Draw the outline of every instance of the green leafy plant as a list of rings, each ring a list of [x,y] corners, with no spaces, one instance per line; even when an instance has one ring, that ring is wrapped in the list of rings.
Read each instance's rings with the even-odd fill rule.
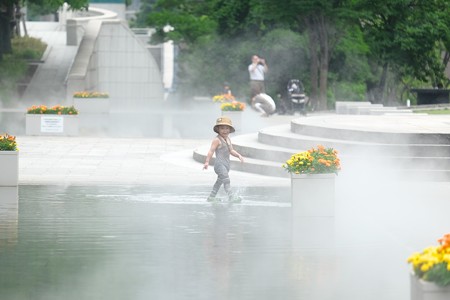
[[[14,55],[19,58],[27,60],[40,60],[46,50],[47,44],[43,42],[39,39],[30,37],[16,37],[11,40],[12,47],[14,50]]]
[[[79,91],[81,92],[75,92],[73,95],[74,98],[109,98],[109,96],[107,93],[99,92]]]
[[[245,108],[245,104],[241,102],[235,101],[231,102],[225,102],[221,104],[221,110],[224,111],[243,111]]]
[[[308,150],[292,155],[290,159],[286,161],[286,163],[282,165],[289,173],[298,174],[318,174],[333,173],[337,174],[341,168],[340,164],[340,160],[337,156],[338,152],[332,148],[326,148],[322,145],[318,145],[317,148],[312,148]]]
[[[68,115],[77,115],[78,113],[74,106],[67,107],[59,105],[51,106],[53,107],[48,107],[44,105],[39,105],[41,106],[33,106],[27,109],[27,114],[47,114]]]
[[[412,265],[414,273],[417,277],[426,281],[432,282],[439,286],[450,286],[450,233],[444,235],[442,238],[438,239],[439,246],[431,246],[426,248],[421,252],[414,253],[406,260]]]
[[[2,134],[4,135],[0,135],[0,151],[16,151],[18,150],[17,145],[16,138],[17,137],[6,134]]]

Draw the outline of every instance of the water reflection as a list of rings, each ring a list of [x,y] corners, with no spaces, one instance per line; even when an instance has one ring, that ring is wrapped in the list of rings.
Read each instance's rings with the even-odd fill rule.
[[[0,187],[0,253],[6,252],[13,248],[17,244],[18,236],[18,218],[19,214],[18,199],[18,187]]]
[[[447,214],[449,203],[443,195],[448,194],[449,186],[433,187],[421,193],[415,186],[401,191],[404,196],[393,201],[389,195],[399,195],[399,190],[380,189],[375,193],[363,199],[351,189],[337,191],[336,213],[333,223],[318,219],[300,219],[293,216],[288,188],[246,188],[239,191],[245,200],[240,204],[217,203],[212,204],[205,201],[211,187],[165,187],[143,186],[82,187],[64,186],[20,186],[18,203],[16,191],[8,201],[2,192],[1,220],[0,286],[1,300],[34,299],[40,300],[67,299],[209,299],[285,299],[332,300],[339,299],[392,300],[407,299],[409,289],[407,256],[418,247],[408,248],[405,244],[418,243],[417,234],[421,229],[440,232],[450,226]],[[434,223],[428,225],[419,218],[425,213],[433,216]],[[386,213],[386,207],[390,208],[391,215]]]
[[[282,294],[293,295],[297,289],[291,280],[285,278],[285,266],[289,266],[290,232],[289,207],[285,201],[285,192],[280,188],[278,195],[268,196],[267,190],[263,189],[258,192],[254,189],[243,191],[247,204],[231,205],[227,203],[212,204],[205,202],[210,186],[200,190],[134,187],[97,187],[23,186],[19,189],[20,208],[17,244],[14,250],[0,255],[0,287],[3,299],[22,299],[29,295],[33,299],[254,299],[255,295],[260,299],[267,299],[266,292],[274,296],[272,290],[273,285],[284,287]],[[263,202],[272,203],[267,206],[256,204]]]

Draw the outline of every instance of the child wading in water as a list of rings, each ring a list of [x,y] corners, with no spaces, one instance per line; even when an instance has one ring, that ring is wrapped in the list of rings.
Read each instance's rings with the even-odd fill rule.
[[[235,132],[230,119],[226,117],[221,117],[217,119],[216,124],[213,128],[214,132],[219,133],[212,142],[211,147],[208,153],[204,164],[203,169],[207,169],[209,165],[209,161],[215,152],[215,157],[214,170],[218,177],[208,198],[207,201],[214,201],[221,185],[223,184],[225,190],[228,196],[229,201],[233,201],[240,202],[240,197],[232,194],[231,190],[229,174],[230,166],[230,154],[238,158],[243,163],[243,158],[237,151],[233,149],[229,135],[231,133]]]

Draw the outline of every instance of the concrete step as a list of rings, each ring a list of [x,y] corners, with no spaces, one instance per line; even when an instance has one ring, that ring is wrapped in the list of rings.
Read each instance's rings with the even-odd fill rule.
[[[265,128],[259,131],[258,138],[258,142],[270,145],[274,145],[290,149],[299,149],[299,151],[320,145],[331,147],[342,153],[349,153],[350,156],[375,156],[398,157],[420,157],[429,158],[433,157],[440,158],[450,157],[450,145],[438,144],[416,144],[394,143],[382,143],[358,141],[323,137],[323,135],[330,136],[331,134],[325,133],[324,129],[315,130],[309,126],[305,126],[302,130],[292,131],[292,127],[297,128],[297,125],[293,125],[295,120],[289,125],[282,125]],[[335,131],[337,137],[341,137],[340,131]],[[308,134],[302,134],[298,132],[304,132]],[[316,133],[319,135],[312,135]],[[307,129],[313,129],[310,131]]]
[[[294,149],[283,147],[267,144],[262,143],[258,141],[258,133],[253,133],[251,134],[240,135],[232,138],[233,147],[243,156],[252,158],[262,160],[277,162],[284,162],[290,158],[292,154],[302,151],[298,149]]]
[[[399,156],[395,157],[386,155],[380,155],[374,156],[370,154],[366,154],[366,151],[359,153],[347,153],[341,150],[339,155],[343,161],[352,161],[357,160],[365,165],[369,164],[376,165],[384,165],[388,164],[388,168],[411,169],[411,168],[425,170],[450,170],[450,157],[421,157]],[[258,134],[248,134],[235,137],[232,140],[234,148],[245,157],[276,162],[281,164],[290,158],[293,154],[304,151],[312,147],[316,147],[317,144],[300,149],[289,148],[262,143],[258,141]],[[321,143],[324,145],[329,145],[326,143]]]
[[[379,163],[375,160],[370,161],[364,160],[360,160],[343,155],[339,155],[342,161],[343,170],[339,173],[339,176],[362,178],[367,178],[367,180],[375,180],[379,177],[388,178],[393,178],[393,180],[420,181],[441,181],[445,182],[450,180],[450,168],[445,169],[441,168],[434,169],[415,167],[411,164],[405,163],[403,168],[398,165],[391,164],[389,167]],[[281,166],[284,162],[278,162],[270,161],[248,157],[244,157],[244,164],[237,159],[231,156],[231,170],[252,173],[267,176],[289,178],[290,174]],[[194,150],[193,155],[194,160],[203,164],[210,146],[204,145]],[[214,166],[214,156],[209,163]]]
[[[398,115],[372,116],[353,115],[341,116],[322,116],[303,118],[298,118],[291,121],[291,132],[316,137],[353,141],[386,144],[408,144],[406,145],[418,144],[445,145],[446,149],[450,149],[450,132],[448,129],[448,118],[442,117],[430,118],[426,115],[408,114],[402,116]]]
[[[265,160],[250,158],[252,157],[244,157],[244,163],[242,163],[236,158],[232,156],[230,159],[231,161],[231,169],[237,171],[252,173],[269,176],[282,177],[289,177],[289,173],[284,169],[282,167],[282,163]],[[205,145],[199,147],[193,151],[193,156],[194,160],[200,163],[204,163],[208,152],[211,145]],[[214,159],[214,155],[210,161],[210,166],[214,165],[215,157]]]
[[[235,136],[231,138],[235,149],[245,157],[245,162],[241,163],[232,156],[231,168],[235,170],[279,177],[289,177],[289,173],[281,166],[294,154],[321,145],[338,149],[343,168],[339,176],[351,176],[373,180],[380,177],[385,177],[405,180],[450,181],[450,145],[442,143],[448,136],[445,124],[446,120],[427,119],[419,126],[426,127],[424,134],[415,126],[416,116],[406,119],[399,117],[393,118],[398,122],[411,122],[399,126],[388,124],[391,131],[385,129],[383,121],[391,122],[389,118],[378,119],[365,119],[369,124],[358,131],[353,129],[360,119],[349,118],[342,116],[330,122],[333,116],[294,119],[286,124],[266,127],[255,133]],[[209,144],[194,150],[194,160],[203,163],[209,148]],[[415,143],[419,137],[426,139],[428,143]],[[436,133],[426,134],[430,132],[438,132],[437,143],[432,143],[436,137]],[[363,134],[374,135],[374,139],[367,139]],[[362,137],[362,141],[356,140],[351,134]],[[398,139],[394,139],[393,133]]]

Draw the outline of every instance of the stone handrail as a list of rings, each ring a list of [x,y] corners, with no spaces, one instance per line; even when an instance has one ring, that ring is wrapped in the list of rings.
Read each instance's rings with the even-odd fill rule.
[[[86,27],[89,22],[93,20],[104,20],[117,19],[118,16],[117,13],[107,10],[93,7],[89,7],[88,13],[87,11],[88,16],[83,16],[70,18],[66,20],[66,30],[67,34],[66,43],[68,45],[78,45],[83,37],[86,30]]]

